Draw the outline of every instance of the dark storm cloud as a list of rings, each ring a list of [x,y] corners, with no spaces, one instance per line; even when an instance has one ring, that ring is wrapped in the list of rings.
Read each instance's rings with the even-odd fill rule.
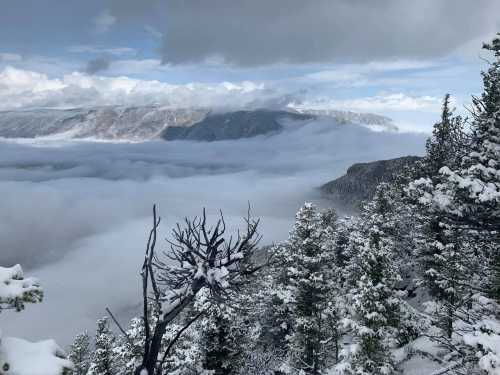
[[[356,62],[397,58],[430,58],[443,55],[471,41],[477,41],[477,51],[480,47],[479,40],[493,35],[499,29],[500,0],[457,1],[453,0],[250,0],[100,0],[68,3],[52,0],[43,3],[35,0],[6,0],[0,15],[0,22],[5,32],[0,34],[0,46],[13,53],[54,50],[60,46],[104,42],[116,45],[139,48],[144,44],[153,43],[144,32],[146,26],[164,34],[159,50],[164,63],[180,64],[203,61],[215,57],[236,65],[251,66],[279,63],[294,63]],[[98,35],[92,33],[96,19],[107,14],[106,20],[116,21],[116,27]]]
[[[441,56],[476,38],[486,37],[495,32],[500,18],[500,2],[496,0],[462,1],[446,0],[437,1],[433,0],[406,1],[396,0],[316,0],[312,1],[296,0],[189,0],[168,2],[163,27],[165,34],[161,51],[163,62],[177,64],[202,61],[215,56],[229,63],[248,66],[278,63],[317,63],[337,61],[346,62],[398,58],[428,58]]]
[[[109,58],[105,57],[99,57],[88,61],[88,62],[85,68],[85,72],[90,75],[92,75],[99,72],[107,70],[110,66],[111,62]]]

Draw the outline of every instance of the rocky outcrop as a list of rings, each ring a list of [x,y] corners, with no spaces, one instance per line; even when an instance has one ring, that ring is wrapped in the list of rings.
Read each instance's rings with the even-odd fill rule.
[[[309,120],[314,116],[283,111],[264,110],[241,111],[215,114],[209,115],[199,122],[188,127],[176,126],[169,127],[164,130],[162,137],[167,140],[181,140],[212,141],[236,139],[253,137],[259,135],[279,132],[283,128],[281,121],[286,119],[295,120]]]
[[[372,198],[375,192],[377,185],[383,182],[392,183],[395,178],[405,167],[414,165],[422,158],[415,156],[407,156],[398,158],[371,162],[354,164],[348,168],[346,174],[321,186],[321,191],[330,199],[331,199],[343,208],[354,209],[358,208],[361,202]]]
[[[57,137],[74,138],[91,138],[105,140],[124,140],[139,141],[157,138],[167,126],[189,126],[205,117],[209,110],[204,109],[174,109],[155,106],[140,106],[136,107],[118,106],[110,106],[108,107],[100,107],[80,108],[63,110],[57,109],[41,109],[0,112],[0,137],[13,138]]]

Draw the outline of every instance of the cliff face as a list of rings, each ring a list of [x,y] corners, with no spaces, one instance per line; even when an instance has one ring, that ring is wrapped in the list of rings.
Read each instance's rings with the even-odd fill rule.
[[[233,111],[222,113],[211,113],[209,108],[173,108],[151,105],[153,106],[114,106],[65,109],[37,109],[10,111],[0,111],[0,137],[11,138],[23,138],[52,137],[73,139],[86,138],[102,140],[113,140],[144,141],[153,139],[211,141],[247,138],[264,134],[275,134],[283,129],[284,120],[303,121],[305,125],[310,120],[324,118],[338,125],[359,125],[375,130],[393,131],[394,127],[390,119],[379,115],[337,111],[300,111],[291,109],[281,110],[261,109]]]
[[[402,171],[405,167],[413,165],[422,158],[415,156],[408,156],[393,159],[376,161],[367,163],[358,163],[349,167],[345,175],[327,183],[320,187],[321,191],[328,197],[344,208],[352,209],[356,209],[362,201],[367,200],[372,198],[379,183],[385,182],[389,183],[393,182],[397,174]]]
[[[213,141],[229,139],[236,139],[253,137],[258,135],[277,132],[283,129],[279,121],[284,119],[299,120],[307,120],[314,117],[307,115],[299,114],[283,111],[261,110],[253,110],[251,111],[239,111],[217,114],[212,114],[200,121],[188,127],[174,126],[169,127],[164,130],[162,137],[167,140],[182,140]]]
[[[29,138],[55,136],[69,138],[90,138],[106,140],[126,140],[139,141],[157,138],[167,126],[189,126],[205,117],[208,111],[201,109],[173,109],[156,106],[141,106],[135,107],[115,106],[99,107],[79,108],[63,110],[57,109],[40,109],[0,112],[0,137],[13,138]]]

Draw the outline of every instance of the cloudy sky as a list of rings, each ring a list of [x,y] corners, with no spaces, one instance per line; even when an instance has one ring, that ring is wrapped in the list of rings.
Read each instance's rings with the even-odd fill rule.
[[[70,107],[97,104],[157,103],[178,106],[226,104],[238,106],[264,102],[281,103],[285,100],[303,102],[316,106],[382,113],[412,127],[424,126],[434,119],[442,96],[447,90],[454,96],[459,109],[469,101],[470,94],[480,91],[481,42],[489,40],[500,27],[500,3],[496,0],[458,1],[450,0],[421,0],[417,1],[383,0],[377,2],[365,0],[210,0],[142,0],[66,0],[3,0],[0,15],[0,109],[35,107]]]
[[[42,0],[0,0],[0,111],[38,107],[66,108],[93,105],[159,104],[175,107],[236,107],[279,106],[289,103],[317,109],[326,108],[378,113],[392,117],[401,128],[418,132],[430,130],[439,115],[441,97],[450,91],[459,111],[481,90],[480,72],[484,64],[481,44],[500,30],[500,0]],[[352,163],[423,154],[426,134],[370,131],[366,128],[339,126],[326,118],[301,126],[289,122],[284,131],[272,137],[205,143],[190,142],[100,143],[77,141],[0,139],[0,265],[21,263],[29,275],[40,277],[45,289],[44,303],[29,307],[25,313],[2,315],[2,332],[30,339],[53,337],[66,346],[81,329],[91,329],[107,305],[124,319],[138,313],[138,271],[153,202],[158,203],[162,218],[162,238],[176,222],[196,214],[205,206],[212,215],[222,208],[233,231],[238,226],[250,200],[255,215],[261,219],[264,244],[285,239],[297,209],[307,199],[326,206],[331,204],[318,195],[317,187],[343,174]]]

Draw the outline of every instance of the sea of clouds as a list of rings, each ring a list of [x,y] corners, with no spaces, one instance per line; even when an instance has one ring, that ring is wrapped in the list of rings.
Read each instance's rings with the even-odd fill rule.
[[[45,290],[44,303],[27,307],[24,313],[5,312],[1,315],[3,333],[31,339],[56,338],[61,345],[68,345],[76,333],[86,329],[92,333],[96,318],[104,316],[106,306],[118,314],[124,323],[134,314],[139,314],[139,272],[151,219],[152,204],[157,203],[162,220],[160,238],[167,237],[172,226],[186,216],[195,216],[204,206],[213,220],[219,209],[223,210],[231,232],[239,226],[250,202],[253,215],[260,218],[264,245],[287,238],[296,210],[306,201],[312,201],[324,206],[330,204],[320,196],[317,187],[344,173],[352,163],[423,153],[425,141],[424,135],[408,133],[374,132],[359,126],[339,126],[326,119],[303,126],[290,126],[278,135],[209,143],[178,141],[172,142],[156,141],[141,143],[109,143],[85,141],[45,140],[0,140],[0,265],[21,263],[28,274],[40,278]],[[166,242],[159,241],[158,250],[167,249]]]

